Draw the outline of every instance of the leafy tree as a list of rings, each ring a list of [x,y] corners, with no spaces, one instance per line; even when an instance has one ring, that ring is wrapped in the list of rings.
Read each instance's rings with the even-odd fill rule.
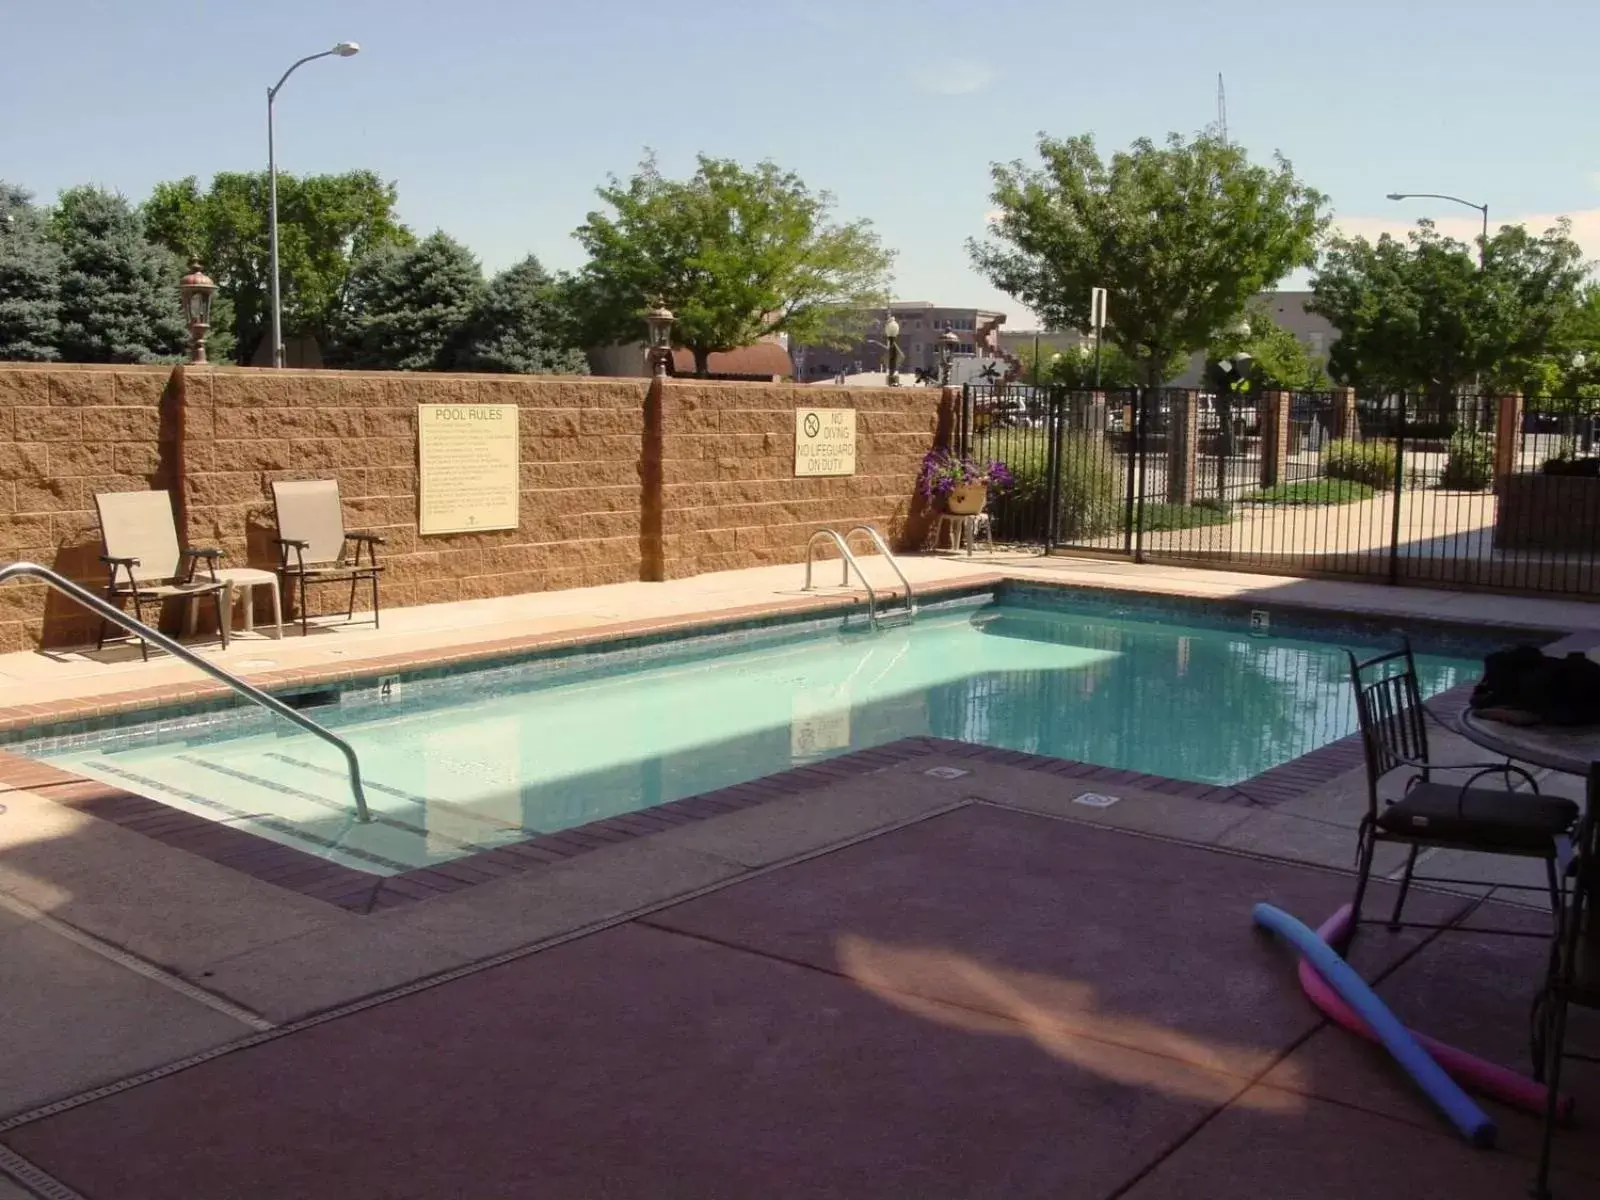
[[[650,155],[626,185],[614,178],[597,192],[612,212],[592,212],[574,235],[591,257],[571,289],[587,336],[597,342],[637,341],[643,331],[643,313],[659,300],[674,312],[673,342],[693,352],[697,373],[706,375],[710,355],[748,345],[767,335],[784,332],[795,342],[817,345],[848,345],[851,315],[881,306],[892,255],[883,249],[868,222],[830,223],[833,197],[810,191],[798,176],[765,161],[749,171],[732,161],[700,156],[695,174],[685,182],[665,179]]]
[[[95,363],[141,363],[175,359],[184,352],[188,339],[176,288],[184,267],[174,255],[146,239],[140,218],[123,197],[92,187],[65,190],[50,217],[51,235],[62,250],[59,351],[65,361]]]
[[[1247,309],[1244,323],[1249,331],[1247,336],[1238,325],[1215,337],[1208,351],[1208,367],[1224,360],[1236,359],[1241,352],[1250,355],[1251,367],[1248,378],[1253,387],[1294,391],[1310,391],[1325,387],[1327,382],[1324,359],[1311,354],[1293,333],[1276,322],[1263,306],[1256,304]]]
[[[1580,301],[1586,266],[1565,221],[1536,238],[1521,227],[1505,226],[1488,240],[1482,260],[1465,244],[1441,235],[1425,220],[1403,242],[1384,234],[1375,244],[1363,238],[1334,240],[1313,286],[1315,297],[1309,309],[1326,315],[1341,333],[1329,360],[1334,378],[1358,387],[1422,391],[1443,400],[1477,379],[1490,389],[1518,389],[1538,373],[1540,361],[1557,349]]]
[[[1169,360],[1206,348],[1217,331],[1235,323],[1250,298],[1294,269],[1313,263],[1316,241],[1325,224],[1324,197],[1298,180],[1288,162],[1278,156],[1271,169],[1251,164],[1242,150],[1208,133],[1188,142],[1174,133],[1161,147],[1144,138],[1104,163],[1089,135],[1060,140],[1041,135],[1039,169],[1017,162],[993,166],[993,201],[999,211],[986,239],[968,241],[974,263],[997,287],[1025,303],[1053,326],[1087,329],[1091,288],[1107,288],[1109,323],[1104,335],[1139,365],[1144,383],[1161,384]]]
[[[1031,344],[1017,352],[1020,366],[1019,382],[1054,384],[1073,390],[1092,390],[1095,386],[1095,349],[1092,341],[1085,341],[1060,349],[1042,343],[1036,358]],[[1139,365],[1115,344],[1108,342],[1102,347],[1099,378],[1101,390],[1120,390],[1136,386],[1143,377]],[[1165,365],[1163,378],[1170,378],[1183,370],[1183,357],[1176,356]]]
[[[486,294],[481,268],[469,250],[442,232],[437,232],[410,247],[384,246],[357,263],[348,286],[347,306],[335,344],[336,357],[346,365],[364,368],[424,371],[453,369],[465,346],[474,317],[480,312]]]
[[[326,343],[339,319],[353,263],[385,246],[411,245],[413,235],[395,219],[396,188],[371,171],[301,177],[278,173],[280,287],[285,337],[310,335]],[[270,329],[270,280],[268,180],[266,173],[223,173],[216,175],[204,192],[195,177],[158,184],[142,208],[152,236],[179,256],[197,256],[219,286],[219,297],[231,306],[240,362],[249,362]]]
[[[558,285],[532,255],[493,278],[485,291],[467,331],[466,343],[454,369],[482,372],[585,374],[588,368]]]
[[[60,310],[58,289],[62,266],[60,248],[49,237],[46,216],[33,205],[29,192],[0,180],[0,360],[52,361],[59,358]]]

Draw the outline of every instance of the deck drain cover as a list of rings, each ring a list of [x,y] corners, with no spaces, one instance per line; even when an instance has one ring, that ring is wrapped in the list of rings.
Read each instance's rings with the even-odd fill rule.
[[[1121,798],[1098,793],[1089,792],[1079,795],[1072,802],[1076,804],[1096,808],[1107,808],[1119,802]]]
[[[971,773],[967,770],[953,767],[943,766],[929,769],[923,773],[928,776],[940,779],[951,780],[963,777]]]

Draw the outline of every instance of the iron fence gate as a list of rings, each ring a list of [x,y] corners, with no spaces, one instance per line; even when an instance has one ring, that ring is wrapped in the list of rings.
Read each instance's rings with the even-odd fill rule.
[[[959,451],[976,459],[1005,462],[1016,481],[1011,491],[991,497],[990,514],[996,540],[1092,554],[1277,573],[1563,594],[1592,594],[1600,582],[1600,460],[1596,454],[1600,399],[1414,395],[1358,396],[1353,391],[1212,393],[1171,389],[1088,392],[1051,386],[967,385],[955,431]]]

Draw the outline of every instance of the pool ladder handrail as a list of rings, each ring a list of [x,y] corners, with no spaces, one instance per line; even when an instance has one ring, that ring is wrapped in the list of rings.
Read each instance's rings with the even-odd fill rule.
[[[337,748],[345,758],[358,821],[368,824],[371,818],[364,792],[358,756],[348,742],[286,704],[188,649],[172,638],[128,615],[112,604],[49,568],[30,562],[15,562],[0,568],[0,584],[14,578],[26,577],[36,579],[132,635],[149,641],[231,689],[249,701],[287,720]]]
[[[819,528],[808,538],[804,590],[813,590],[814,551],[819,540],[831,541],[839,552],[841,559],[841,586],[849,586],[852,568],[867,593],[869,624],[875,630],[878,626],[878,593],[866,576],[858,560],[849,548],[847,539],[858,532],[867,534],[871,538],[879,552],[889,563],[905,589],[907,616],[914,619],[917,609],[914,589],[878,531],[869,525],[857,525],[843,535],[830,528]]]

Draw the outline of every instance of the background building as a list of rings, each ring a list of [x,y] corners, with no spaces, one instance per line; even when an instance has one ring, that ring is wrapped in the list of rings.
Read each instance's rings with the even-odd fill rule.
[[[899,325],[900,371],[911,376],[917,371],[937,372],[937,339],[947,328],[958,335],[957,355],[983,361],[1001,356],[999,329],[1007,319],[1003,313],[969,307],[942,306],[923,301],[896,301],[889,307]],[[848,376],[885,371],[888,357],[882,343],[883,312],[862,313],[863,338],[844,350],[814,346],[796,346],[792,348],[798,378],[806,382],[822,381],[843,374]]]

